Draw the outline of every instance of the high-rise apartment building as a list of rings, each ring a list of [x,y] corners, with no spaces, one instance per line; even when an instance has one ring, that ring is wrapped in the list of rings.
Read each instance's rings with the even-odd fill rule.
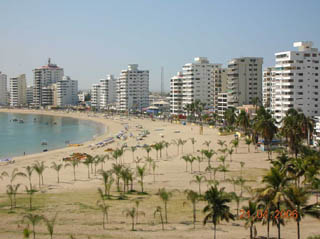
[[[25,74],[20,75],[20,76],[13,78],[10,79],[10,106],[15,107],[25,106],[27,103],[27,98],[26,93],[27,89],[26,82],[26,78]]]
[[[183,113],[182,102],[183,96],[182,98],[183,86],[183,74],[182,72],[178,72],[176,76],[172,77],[170,83],[170,113],[173,114],[181,114]]]
[[[73,106],[78,104],[78,81],[74,80],[73,80],[68,76],[63,76],[62,80],[58,81],[56,84],[56,90],[57,106],[62,107],[69,106]]]
[[[270,67],[267,67],[263,72],[262,92],[262,102],[263,106],[267,109],[271,109],[272,95],[272,85],[274,81],[274,68]]]
[[[44,88],[48,89],[49,86],[56,83],[56,82],[61,81],[64,74],[64,72],[63,68],[58,67],[56,64],[52,64],[50,59],[49,57],[48,64],[39,68],[37,68],[33,70],[34,76],[34,84],[33,103],[34,105],[39,106],[47,105],[48,102],[47,97],[44,103],[42,93],[43,92],[42,88]],[[47,90],[43,91],[47,93]]]
[[[280,122],[290,108],[294,108],[302,112],[307,116],[315,116],[320,115],[320,103],[319,98],[320,90],[320,53],[317,48],[313,48],[313,43],[309,41],[304,42],[296,42],[292,45],[299,49],[296,51],[290,51],[275,53],[276,63],[274,70],[274,83],[272,87],[272,102],[271,107],[277,122]]]
[[[8,95],[7,84],[7,75],[6,75],[1,72],[0,73],[0,106],[6,106],[8,103],[7,99]]]
[[[241,58],[236,58],[231,60],[228,65],[228,107],[235,107],[240,106],[246,104],[253,104],[253,99],[258,97],[262,101],[262,70],[263,58],[255,57],[243,57]]]
[[[227,91],[227,79],[228,81],[227,74],[227,70],[226,68],[222,68],[221,65],[220,66],[215,68],[212,73],[213,81],[213,104],[215,112],[217,112],[218,104],[219,101],[218,98],[221,92],[222,93],[226,93]]]
[[[116,89],[117,79],[112,75],[106,75],[108,76],[104,79],[101,79],[100,82],[100,100],[100,108],[105,109],[109,108],[108,107],[116,102],[117,93]]]
[[[190,104],[198,100],[205,104],[207,108],[213,108],[214,96],[214,83],[213,79],[214,75],[214,71],[221,68],[221,64],[214,64],[210,63],[206,57],[195,57],[193,63],[184,64],[182,74],[180,71],[177,76],[174,76],[171,80],[171,107],[170,111],[174,114],[186,113],[185,109],[186,105]],[[218,72],[215,76],[218,84]]]
[[[138,70],[138,64],[130,64],[126,70],[122,70],[119,78],[117,81],[117,110],[123,111],[134,110],[140,111],[144,108],[148,107],[149,103],[149,70]]]
[[[91,107],[98,109],[100,109],[100,91],[101,85],[99,84],[93,84],[91,90]]]
[[[26,96],[27,94],[26,98],[27,96],[27,105],[32,105],[33,101],[33,86],[28,86],[27,89]]]

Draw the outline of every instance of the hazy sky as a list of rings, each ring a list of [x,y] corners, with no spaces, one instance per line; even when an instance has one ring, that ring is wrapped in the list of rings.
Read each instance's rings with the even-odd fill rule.
[[[118,76],[121,70],[127,68],[127,64],[137,63],[141,69],[150,69],[150,90],[160,90],[160,68],[164,67],[166,89],[169,89],[169,80],[185,63],[192,62],[195,56],[207,56],[211,62],[226,64],[231,58],[243,56],[255,56],[264,57],[264,68],[274,64],[274,53],[293,49],[292,45],[294,41],[311,40],[320,48],[320,0],[303,0],[231,0],[227,1],[201,0],[129,0],[125,1],[89,0],[0,0],[0,70],[10,77],[23,73],[27,74],[28,83],[32,82],[32,69],[46,64],[47,58],[51,57],[53,62],[64,68],[66,74],[79,81],[79,89],[88,88],[107,74]]]

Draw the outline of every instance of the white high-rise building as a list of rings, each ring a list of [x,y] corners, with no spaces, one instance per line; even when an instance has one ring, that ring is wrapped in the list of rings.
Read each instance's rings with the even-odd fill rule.
[[[116,87],[117,79],[112,75],[107,75],[106,79],[101,79],[100,82],[100,106],[101,109],[106,109],[110,106],[116,102],[117,93],[116,91]]]
[[[0,72],[0,106],[6,106],[8,103],[7,99],[8,95],[7,84],[7,75],[4,74]]]
[[[183,96],[182,98],[183,82],[183,76],[182,72],[178,72],[177,75],[171,78],[170,87],[170,113],[173,114],[181,114],[183,113],[182,102]]]
[[[212,73],[213,81],[213,104],[215,112],[217,112],[218,108],[219,101],[218,98],[221,92],[222,93],[226,93],[227,91],[227,69],[225,68],[221,68],[221,66],[219,66],[214,69]]]
[[[99,84],[93,84],[91,90],[91,107],[98,109],[100,109],[100,91],[101,85]]]
[[[33,86],[29,86],[28,85],[26,94],[27,96],[27,105],[32,105],[33,101]]]
[[[219,117],[222,119],[224,118],[225,111],[228,109],[228,103],[227,98],[228,100],[228,94],[226,92],[222,92],[218,94],[217,101],[218,101],[217,104],[217,111],[216,111]]]
[[[47,90],[49,86],[56,83],[56,82],[61,81],[64,74],[64,72],[63,68],[58,67],[56,64],[52,64],[50,59],[49,57],[48,64],[39,68],[37,68],[33,70],[34,76],[34,87],[33,100],[33,104],[37,106],[47,105],[48,101],[47,97],[45,100],[47,102],[43,102],[42,97],[42,92],[44,91],[41,89],[45,87]],[[46,90],[43,92],[47,92]]]
[[[231,60],[228,65],[228,107],[235,107],[253,103],[253,99],[257,97],[262,101],[262,70],[263,58],[255,57],[244,57],[240,58],[236,58]]]
[[[317,48],[313,48],[313,43],[309,41],[305,42],[296,42],[292,45],[298,48],[298,51],[292,51],[280,52],[275,54],[276,62],[274,73],[274,80],[272,98],[272,110],[277,121],[280,122],[290,108],[294,108],[302,112],[307,116],[315,116],[320,115],[320,103],[319,99],[320,79],[320,54]]]
[[[271,109],[272,95],[272,85],[274,81],[274,68],[270,67],[268,67],[263,71],[263,75],[262,92],[262,102],[263,106],[267,109]]]
[[[182,73],[180,72],[175,76],[171,80],[171,108],[170,110],[172,114],[186,113],[185,109],[186,105],[190,104],[198,100],[199,100],[206,105],[206,108],[213,108],[214,96],[214,80],[213,82],[214,73],[213,72],[217,69],[221,69],[221,64],[214,64],[210,63],[206,57],[195,57],[193,63],[184,64]],[[217,76],[218,74],[214,75]]]
[[[117,110],[124,111],[131,110],[135,110],[140,111],[144,108],[148,107],[149,103],[149,70],[138,70],[138,64],[129,64],[127,70],[122,70],[120,76],[120,77],[117,81]]]
[[[78,104],[78,82],[77,80],[73,80],[68,76],[64,76],[61,81],[56,82],[57,106],[62,107],[69,106],[73,106]]]
[[[14,107],[25,106],[27,103],[26,91],[27,91],[26,81],[26,77],[25,74],[20,75],[20,76],[13,78],[10,79],[10,106]]]

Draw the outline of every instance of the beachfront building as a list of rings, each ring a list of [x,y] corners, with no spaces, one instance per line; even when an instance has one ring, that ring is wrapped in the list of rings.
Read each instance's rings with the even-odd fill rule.
[[[100,91],[101,85],[99,84],[93,84],[91,90],[91,107],[97,109],[101,108],[100,107]]]
[[[73,80],[68,76],[63,76],[62,80],[57,82],[56,85],[56,105],[60,107],[73,106],[77,105],[78,103],[78,82],[77,80]]]
[[[117,80],[117,84],[116,88],[117,92],[117,101],[116,106],[117,110],[122,111],[131,111],[129,110],[138,111],[142,111],[142,109],[149,106],[149,70],[138,70],[138,64],[130,64],[126,70],[122,70],[119,79]]]
[[[274,83],[273,87],[274,93],[272,96],[272,111],[277,122],[281,121],[289,109],[294,108],[302,112],[307,116],[315,116],[320,115],[320,103],[319,99],[320,79],[320,54],[317,48],[313,48],[313,43],[309,41],[305,42],[296,42],[292,45],[299,49],[296,51],[292,51],[280,52],[275,54],[276,62],[274,73]]]
[[[243,57],[232,59],[228,64],[228,84],[227,88],[228,92],[228,107],[237,107],[246,104],[252,104],[254,99],[258,97],[261,102],[262,98],[262,70],[263,58],[257,57]]]
[[[7,98],[8,94],[7,85],[7,75],[6,75],[1,72],[0,73],[0,106],[6,106],[8,103]]]
[[[206,57],[195,57],[193,63],[188,63],[183,66],[183,71],[179,73],[171,79],[171,108],[170,110],[172,114],[186,113],[186,106],[198,100],[205,104],[207,108],[213,108],[214,97],[213,92],[214,88],[213,79],[213,72],[217,69],[221,69],[221,64],[214,64],[210,63]]]
[[[36,106],[43,106],[47,105],[48,101],[49,100],[43,98],[42,92],[48,92],[48,87],[53,84],[58,83],[56,82],[61,81],[64,74],[64,72],[63,68],[58,67],[56,64],[52,64],[50,59],[49,57],[48,64],[39,68],[37,68],[33,70],[34,76],[34,87],[33,100],[33,104]],[[46,88],[44,91],[41,89]]]
[[[221,94],[219,93],[226,93],[227,91],[227,79],[228,81],[227,74],[227,70],[226,68],[222,68],[221,65],[220,66],[215,68],[212,73],[213,81],[213,106],[216,113],[218,110],[219,101],[218,99],[219,95],[221,98]],[[221,104],[220,107],[221,109]]]
[[[182,96],[183,80],[183,76],[182,72],[178,72],[177,75],[172,77],[170,83],[170,113],[176,115],[183,114],[182,101],[183,97]]]
[[[225,92],[220,92],[222,93],[218,93],[217,102],[217,110],[216,112],[219,117],[219,118],[223,120],[224,118],[225,111],[228,109],[228,94]]]
[[[10,106],[15,107],[19,107],[24,106],[27,104],[26,89],[27,91],[26,80],[26,76],[27,75],[23,74],[17,77],[13,78],[10,79]]]
[[[272,95],[272,91],[273,87],[272,86],[274,83],[274,68],[272,67],[267,67],[263,72],[262,92],[262,104],[267,110],[271,109]]]
[[[55,106],[57,105],[56,88],[56,84],[51,84],[51,85],[44,87],[43,86],[41,91],[42,99],[42,106],[47,107],[51,106]]]
[[[27,105],[32,105],[33,101],[33,86],[27,86],[26,96],[27,98]]]

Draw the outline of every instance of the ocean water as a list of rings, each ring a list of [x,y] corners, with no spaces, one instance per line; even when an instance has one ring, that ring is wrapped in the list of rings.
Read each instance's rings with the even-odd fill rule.
[[[68,117],[64,117],[41,115],[9,113],[4,113],[0,112],[0,159],[27,154],[43,152],[43,150],[51,150],[64,147],[68,144],[81,143],[93,139],[94,136],[101,135],[104,131],[103,127],[97,123]],[[24,123],[14,122],[13,119],[23,120]],[[42,145],[42,143],[46,143],[48,145]]]

